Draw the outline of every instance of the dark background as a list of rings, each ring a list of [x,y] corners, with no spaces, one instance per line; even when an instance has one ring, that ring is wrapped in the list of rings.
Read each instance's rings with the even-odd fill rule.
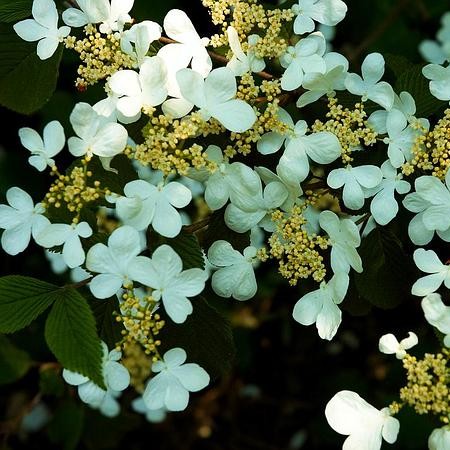
[[[74,391],[52,381],[55,392],[43,396],[42,401],[50,411],[51,423],[34,433],[17,432],[18,418],[36,397],[42,383],[38,365],[21,380],[12,385],[0,386],[0,449],[142,449],[234,449],[239,450],[340,449],[343,438],[330,429],[324,417],[324,405],[339,389],[355,390],[368,401],[381,409],[396,398],[404,379],[401,363],[377,352],[378,338],[389,331],[401,338],[411,329],[419,335],[420,344],[413,353],[419,355],[436,349],[437,342],[431,329],[425,326],[418,299],[407,297],[394,309],[386,311],[362,305],[351,313],[344,311],[343,322],[335,339],[330,343],[320,340],[314,327],[303,327],[292,320],[291,311],[299,295],[298,289],[291,288],[269,267],[259,274],[260,286],[257,297],[247,303],[212,298],[213,303],[229,317],[233,324],[237,354],[232,371],[214,382],[209,389],[194,395],[187,411],[170,415],[164,423],[157,425],[148,423],[128,407],[132,397],[127,393],[123,399],[123,415],[111,421],[81,404]],[[365,55],[373,51],[404,56],[413,62],[421,62],[416,46],[425,38],[434,38],[441,14],[450,6],[448,2],[432,0],[347,0],[349,10],[347,18],[340,24],[333,46],[350,59],[356,71]],[[50,120],[59,119],[69,134],[68,116],[76,101],[94,102],[102,93],[94,88],[81,95],[74,88],[77,60],[71,53],[65,52],[57,91],[41,112],[31,117],[24,117],[0,108],[1,137],[0,142],[0,196],[3,203],[7,188],[18,185],[28,191],[36,201],[44,196],[49,181],[27,164],[27,151],[21,147],[16,133],[21,126],[30,126],[40,130]],[[174,7],[183,8],[188,14],[203,37],[215,32],[200,1],[135,0],[134,17],[162,22],[165,12]],[[13,258],[1,253],[0,275],[25,274],[51,281],[58,280],[51,273],[41,250],[31,246],[23,255]],[[400,413],[401,428],[398,442],[392,447],[400,449],[424,449],[429,432],[439,424],[426,417],[418,417],[406,409]],[[44,342],[42,323],[38,322],[14,336],[13,341],[40,363],[54,361]]]

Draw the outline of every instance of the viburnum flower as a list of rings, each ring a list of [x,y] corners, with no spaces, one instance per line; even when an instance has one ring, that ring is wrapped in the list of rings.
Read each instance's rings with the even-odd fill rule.
[[[421,304],[426,319],[429,324],[436,328],[445,335],[444,340],[444,345],[450,348],[450,306],[447,306],[443,303],[442,298],[439,294],[433,293],[423,298]]]
[[[209,120],[212,116],[216,119],[227,129],[234,132],[243,132],[252,127],[256,120],[256,115],[251,106],[244,101],[235,98],[237,91],[236,79],[230,68],[222,67],[212,71],[205,80],[199,73],[189,69],[182,69],[177,74],[177,78],[183,98],[198,107],[204,120]]]
[[[1,239],[2,246],[5,252],[11,255],[16,255],[24,251],[28,246],[32,235],[35,240],[39,234],[50,222],[44,215],[45,209],[40,202],[35,205],[30,195],[23,190],[17,187],[12,187],[7,191],[6,196],[9,205],[0,205],[0,229],[4,229]]]
[[[450,101],[450,66],[444,67],[434,64],[429,64],[422,69],[422,72],[425,77],[430,80],[429,87],[431,94],[440,100],[446,101]]]
[[[386,442],[393,444],[396,440],[398,435],[400,425],[398,420],[391,416],[389,408],[385,408],[378,410],[363,399],[355,392],[343,390],[337,393],[328,403],[325,410],[325,414],[328,422],[335,431],[348,437],[344,443],[343,450],[380,450],[383,438]]]
[[[342,320],[342,314],[337,305],[342,302],[348,290],[349,278],[347,273],[339,272],[334,274],[329,282],[322,281],[320,285],[319,289],[308,293],[298,300],[294,307],[293,314],[293,318],[302,325],[309,325],[316,323],[319,336],[323,339],[330,340],[334,337]]]
[[[294,122],[292,118],[288,112],[284,108],[279,107],[277,111],[277,119],[283,124],[287,125],[287,129],[285,133],[280,133],[272,131],[264,134],[260,138],[257,143],[257,149],[261,154],[266,155],[272,154],[280,150],[284,143],[288,140],[291,133],[294,128]]]
[[[167,416],[167,410],[164,406],[158,409],[149,409],[146,405],[143,397],[138,397],[132,401],[131,405],[133,410],[144,415],[145,415],[147,421],[151,423],[160,423],[164,421]]]
[[[138,232],[133,228],[129,226],[122,226],[114,231],[110,236],[108,240],[108,245],[99,243],[90,248],[86,257],[86,267],[89,271],[100,274],[93,277],[90,285],[90,289],[93,295],[97,298],[102,299],[110,297],[114,295],[121,289],[122,285],[129,285],[133,280],[137,281],[133,273],[133,265],[137,260],[141,264],[150,258],[142,257],[137,258],[142,249],[141,239]],[[140,272],[138,272],[140,280],[142,280]]]
[[[446,287],[450,289],[450,266],[441,262],[436,254],[433,250],[416,249],[413,256],[416,266],[423,272],[431,274],[417,280],[412,287],[412,294],[423,297],[436,291],[444,283]]]
[[[209,42],[209,38],[200,38],[191,21],[184,11],[177,9],[171,9],[165,17],[163,25],[166,33],[169,38],[173,39],[176,43],[166,45],[159,50],[158,54],[167,64],[169,73],[175,73],[179,70],[187,67],[190,63],[193,70],[198,73],[204,78],[211,72],[212,66],[212,61],[206,49]]]
[[[362,73],[362,77],[353,73],[349,73],[345,81],[345,86],[349,92],[355,95],[361,96],[363,101],[370,100],[378,104],[387,110],[392,108],[394,101],[394,92],[391,86],[386,82],[380,81],[383,76],[385,68],[385,62],[383,56],[378,53],[370,53],[364,60],[361,67]]]
[[[255,34],[248,36],[248,46],[249,48],[246,55],[242,49],[238,34],[235,28],[230,26],[227,30],[228,39],[230,47],[233,53],[233,56],[230,60],[227,65],[233,72],[237,76],[241,76],[249,72],[259,72],[263,71],[266,65],[263,58],[258,58],[252,50],[260,38],[260,36]]]
[[[329,26],[333,26],[342,21],[346,14],[347,10],[347,5],[341,0],[298,0],[298,4],[294,4],[292,7],[292,12],[297,16],[294,22],[294,34],[302,34],[312,32],[315,28],[314,21]]]
[[[191,191],[179,182],[170,182],[165,185],[163,181],[156,186],[143,180],[135,180],[125,184],[124,191],[125,196],[121,196],[117,198],[112,197],[109,201],[115,201],[118,216],[125,224],[133,227],[139,231],[144,230],[151,224],[155,231],[163,236],[171,238],[176,236],[181,232],[182,222],[180,214],[175,208],[182,208],[188,205],[192,198]]]
[[[18,36],[25,41],[30,42],[39,41],[37,47],[37,55],[41,60],[45,60],[51,57],[56,51],[60,43],[64,38],[68,36],[70,32],[70,28],[66,26],[58,27],[58,21],[59,17],[55,2],[52,0],[34,0],[32,4],[32,13],[33,19],[27,19],[16,23],[13,27]]]
[[[388,145],[388,156],[392,165],[396,168],[401,167],[405,162],[409,162],[412,158],[412,148],[417,135],[417,130],[408,124],[407,119],[401,111],[395,110],[391,110],[386,125],[388,137],[387,137],[382,141]]]
[[[331,211],[323,211],[319,217],[319,223],[321,228],[328,234],[331,245],[331,267],[335,273],[341,272],[348,273],[351,267],[358,272],[362,272],[362,262],[360,257],[356,250],[361,241],[359,231],[357,226],[351,219],[340,219],[336,214]]]
[[[187,408],[189,400],[189,392],[198,392],[207,386],[210,382],[210,378],[207,372],[196,363],[185,363],[187,356],[186,352],[181,348],[173,348],[165,353],[162,361],[157,361],[152,364],[152,372],[157,373],[148,383],[142,396],[146,406],[151,410],[159,410],[164,407],[169,411],[181,411]]]
[[[450,446],[450,429],[448,425],[441,428],[434,429],[429,437],[428,442],[428,446],[429,450],[447,450]]]
[[[87,238],[93,235],[93,231],[86,221],[81,223],[69,225],[67,224],[51,224],[44,228],[39,234],[37,238],[39,244],[45,248],[52,248],[58,246],[63,245],[62,252],[63,259],[67,266],[72,269],[81,265],[85,262],[85,253],[80,238]]]
[[[134,25],[128,30],[123,33],[120,42],[122,51],[123,51],[134,58],[138,67],[140,67],[146,59],[151,44],[156,41],[161,37],[162,29],[160,25],[155,22],[147,20]]]
[[[19,137],[23,146],[31,152],[31,155],[28,160],[31,165],[41,172],[44,171],[47,166],[52,167],[55,165],[54,157],[62,150],[65,144],[65,136],[63,126],[57,121],[52,121],[46,125],[43,131],[43,138],[34,130],[30,128],[21,128],[19,131]]]
[[[132,21],[129,13],[133,6],[135,0],[111,0],[111,4],[109,0],[76,0],[80,9],[76,8],[70,8],[64,11],[62,17],[64,22],[68,25],[74,27],[82,27],[88,24],[94,24],[101,23],[99,28],[101,33],[108,34],[114,31],[122,31],[125,24]]]
[[[193,297],[199,294],[203,291],[207,277],[206,271],[196,268],[183,270],[183,264],[181,259],[177,253],[168,245],[164,244],[157,248],[154,252],[151,259],[141,257],[133,262],[131,272],[135,280],[153,289],[152,296],[157,302],[161,299],[168,316],[176,323],[183,323],[186,319],[193,311],[192,303],[187,297]]]
[[[438,236],[446,242],[450,242],[450,216],[448,213],[450,206],[450,172],[447,172],[444,185],[437,177],[431,176],[421,176],[415,180],[415,192],[408,194],[403,201],[403,205],[408,210],[417,214],[411,221],[408,228],[409,236],[414,244],[419,245],[424,245],[429,243],[433,237],[435,230]]]
[[[121,125],[110,121],[105,117],[100,115],[87,103],[78,103],[72,112],[70,117],[70,121],[77,136],[68,139],[69,150],[74,156],[95,155],[105,158],[109,158],[123,152],[127,144],[128,134],[125,128]]]
[[[283,204],[289,195],[285,185],[279,182],[270,182],[263,190],[260,178],[258,176],[259,184],[257,190],[242,191],[242,196],[233,197],[233,202],[227,206],[224,217],[227,226],[238,233],[242,233],[250,230],[257,225],[259,225],[268,231],[273,231],[273,223],[268,216],[270,212]]]
[[[222,240],[218,240],[212,244],[208,251],[208,259],[211,264],[219,268],[213,273],[211,281],[213,290],[217,295],[228,298],[231,297],[241,301],[247,300],[251,298],[256,294],[257,288],[257,284],[252,263],[256,260],[257,249],[251,246],[247,247],[243,252],[243,254],[233,248],[229,242]]]
[[[331,52],[324,55],[323,59],[324,59],[326,66],[326,71],[323,73],[319,73],[311,72],[305,73],[302,85],[307,91],[301,95],[297,101],[297,107],[301,108],[316,101],[322,97],[323,95],[334,96],[336,90],[345,90],[345,80],[347,76],[349,64],[347,59],[342,54]]]
[[[291,45],[280,59],[281,66],[286,69],[281,78],[281,85],[284,90],[291,91],[299,88],[302,84],[304,79],[304,75],[309,72],[318,73],[326,73],[326,65],[323,58],[326,48],[326,42],[323,36],[320,32],[316,32],[300,40],[293,48]]]
[[[129,119],[130,122],[137,121],[140,117],[142,109],[153,107],[161,104],[167,99],[167,74],[166,67],[162,59],[157,56],[146,58],[140,67],[139,73],[133,70],[121,70],[113,74],[109,80],[108,84],[112,92],[119,98],[116,106],[119,112]]]
[[[354,210],[358,210],[362,208],[365,198],[364,189],[371,189],[377,187],[380,183],[382,181],[383,175],[381,171],[377,166],[369,165],[363,165],[356,167],[352,167],[351,165],[347,165],[347,167],[332,170],[327,177],[327,183],[331,188],[336,189],[343,187],[343,194],[342,198],[345,206]]]
[[[403,179],[403,174],[395,169],[389,161],[385,161],[381,167],[383,178],[380,184],[376,187],[372,189],[365,190],[365,196],[368,197],[373,196],[370,207],[372,215],[378,224],[385,226],[395,218],[398,212],[399,208],[396,198],[395,200],[395,192],[401,194],[405,194],[409,192],[411,188],[411,184]]]
[[[442,64],[450,60],[450,13],[448,12],[441,17],[441,27],[436,36],[438,41],[428,40],[422,41],[419,46],[419,50],[423,58],[427,61],[436,64]]]
[[[387,354],[395,354],[397,359],[403,359],[407,354],[406,350],[411,348],[418,344],[418,338],[416,334],[410,331],[407,338],[403,339],[399,342],[396,337],[392,334],[387,334],[382,336],[379,341],[379,348],[380,352]]]
[[[335,135],[327,131],[314,133],[307,135],[308,126],[305,121],[301,120],[296,123],[292,136],[288,137],[285,150],[279,161],[277,170],[282,177],[299,183],[303,181],[307,178],[310,169],[309,162],[309,158],[319,164],[329,164],[341,156],[341,146],[339,141]]]
[[[64,369],[62,374],[65,381],[69,384],[78,387],[78,393],[81,400],[90,406],[101,411],[106,417],[114,417],[118,415],[120,411],[120,407],[115,397],[119,396],[121,391],[125,390],[129,386],[130,380],[130,375],[127,369],[123,365],[118,362],[121,357],[121,352],[114,350],[108,353],[108,349],[105,343],[102,341],[103,357],[102,365],[104,380],[107,390],[102,389],[94,383],[87,377],[75,372]]]

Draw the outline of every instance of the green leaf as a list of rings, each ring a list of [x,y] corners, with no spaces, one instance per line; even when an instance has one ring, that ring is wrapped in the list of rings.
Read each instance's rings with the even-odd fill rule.
[[[11,343],[9,339],[2,335],[0,335],[0,385],[11,383],[21,378],[27,373],[31,366],[32,361],[28,354]]]
[[[417,117],[427,117],[445,107],[445,102],[440,101],[431,94],[429,90],[429,81],[423,76],[422,71],[423,65],[414,65],[402,72],[397,79],[395,86],[395,91],[398,93],[405,91],[409,92],[413,97],[415,99],[417,111],[416,113]]]
[[[36,43],[28,43],[19,38],[10,25],[0,24],[0,104],[16,112],[23,114],[32,114],[41,108],[50,98],[55,90],[63,48],[61,45],[55,54],[50,58],[44,61],[40,60],[36,53]]]
[[[363,263],[363,272],[360,274],[355,274],[355,281],[356,287],[360,295],[374,306],[384,309],[391,309],[396,307],[406,298],[410,295],[409,291],[412,281],[413,267],[411,263],[411,258],[406,255],[403,249],[402,244],[396,236],[386,228],[375,228],[367,237],[363,239],[361,246],[358,250]]]
[[[120,323],[115,320],[114,312],[120,312],[119,300],[115,296],[105,300],[98,300],[92,297],[88,299],[90,307],[94,315],[96,321],[98,334],[101,339],[105,342],[110,349],[114,348],[118,342],[120,342],[123,336],[121,332],[125,329],[120,321]]]
[[[210,374],[211,378],[216,378],[220,375],[229,371],[235,355],[235,348],[230,322],[225,318],[202,297],[192,298],[193,312],[183,324],[176,325],[168,318],[163,310],[160,314],[166,323],[158,336],[162,343],[161,348],[163,352],[175,347],[181,347],[187,352],[188,361],[197,363],[201,366]]]
[[[60,289],[59,287],[33,278],[21,276],[7,276],[0,278],[0,333],[12,333],[25,327],[35,320],[42,313],[58,298]]]
[[[101,387],[105,389],[102,372],[102,346],[97,334],[95,320],[86,300],[74,288],[64,288],[52,308],[46,322],[45,331],[45,337],[50,349],[64,368],[86,376]]]
[[[207,253],[208,248],[217,240],[222,239],[228,241],[233,247],[235,249],[241,252],[250,245],[250,232],[238,233],[230,229],[226,224],[224,220],[225,207],[221,209],[213,212],[210,218],[210,222],[206,231],[200,238],[201,244]]]
[[[0,22],[8,23],[11,22],[15,22],[28,17],[31,15],[32,4],[32,0],[2,0],[2,4],[0,6]]]
[[[73,399],[68,399],[57,408],[50,423],[49,423],[47,431],[51,442],[58,444],[58,448],[65,450],[75,450],[78,446],[78,444],[82,435],[84,418],[84,410],[82,405],[75,403]]]
[[[198,240],[195,234],[186,232],[183,228],[179,235],[174,238],[166,238],[156,233],[151,233],[149,240],[149,247],[152,252],[161,245],[166,244],[172,247],[175,252],[180,256],[183,262],[183,269],[185,270],[193,268],[205,269],[205,264],[203,254]]]

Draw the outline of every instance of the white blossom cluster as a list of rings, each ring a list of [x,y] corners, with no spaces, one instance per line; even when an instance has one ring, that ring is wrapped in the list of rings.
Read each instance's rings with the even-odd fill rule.
[[[315,29],[318,24],[334,26],[344,18],[348,9],[342,0],[299,0],[292,8],[295,18],[293,29],[299,40],[276,61],[282,67],[281,88],[287,92],[301,91],[296,105],[299,110],[327,95],[334,96],[337,91],[346,91],[377,106],[368,123],[381,136],[386,152],[380,165],[340,163],[342,147],[336,135],[327,131],[314,132],[305,120],[295,120],[288,111],[279,107],[278,116],[287,132],[266,132],[255,145],[262,156],[277,154],[276,172],[234,161],[212,141],[205,152],[216,171],[191,170],[189,177],[202,183],[201,195],[211,212],[225,207],[225,224],[235,232],[274,232],[272,213],[278,209],[288,214],[294,205],[303,204],[306,181],[314,174],[323,173],[327,189],[341,198],[342,211],[310,209],[316,219],[314,233],[327,237],[330,244],[330,267],[319,287],[300,298],[293,308],[293,318],[302,325],[316,325],[320,338],[330,340],[335,336],[342,321],[340,305],[348,292],[350,271],[361,273],[364,269],[360,255],[361,232],[355,220],[365,205],[370,212],[365,217],[384,227],[397,216],[401,204],[413,214],[407,233],[416,246],[425,246],[436,236],[450,243],[450,174],[443,182],[434,176],[418,176],[413,187],[404,177],[400,167],[413,159],[411,147],[421,128],[429,129],[428,119],[417,117],[414,98],[407,92],[397,92],[384,80],[385,60],[379,52],[366,55],[361,67],[361,74],[349,72],[349,63],[345,56],[329,50],[323,34]],[[254,50],[260,36],[252,34],[244,44],[233,27],[228,28],[229,47],[233,56],[226,65],[215,68],[208,49],[209,39],[200,37],[184,11],[169,10],[162,25],[149,21],[135,24],[129,14],[134,0],[78,0],[78,8],[69,8],[62,13],[63,26],[59,26],[59,17],[54,0],[33,0],[32,17],[13,26],[17,34],[26,41],[37,42],[37,54],[42,60],[51,57],[72,28],[97,25],[100,33],[116,35],[122,50],[133,59],[134,68],[117,71],[107,80],[104,99],[94,105],[78,102],[69,118],[73,129],[67,141],[63,127],[54,120],[44,128],[42,138],[37,131],[24,127],[18,132],[23,146],[30,152],[29,163],[39,171],[54,167],[56,156],[66,147],[74,157],[98,157],[107,171],[114,157],[124,153],[130,142],[126,125],[137,122],[150,108],[159,108],[168,118],[181,120],[195,110],[205,122],[214,119],[229,133],[243,133],[252,128],[257,119],[254,106],[238,97],[238,79],[246,74],[262,72],[270,62],[258,57]],[[176,238],[182,230],[184,210],[197,194],[189,184],[163,176],[147,178],[141,170],[124,188],[123,193],[114,192],[106,197],[120,224],[104,244],[84,245],[95,232],[87,222],[51,223],[42,204],[35,204],[29,194],[15,186],[7,191],[8,205],[0,205],[1,245],[12,256],[24,251],[31,239],[46,249],[57,249],[68,268],[84,270],[91,292],[99,300],[121,294],[122,290],[135,285],[146,287],[174,323],[182,324],[193,311],[192,298],[203,292],[210,273],[197,268],[184,270],[182,259],[170,245],[162,244],[149,257],[145,234],[150,229],[165,238]],[[190,392],[198,392],[211,382],[208,373],[196,363],[187,362],[189,355],[181,348],[172,348],[154,365],[143,395],[132,406],[151,420],[161,420],[166,412],[186,409]],[[388,408],[377,410],[352,391],[342,391],[329,401],[325,413],[330,425],[339,433],[349,436],[342,447],[348,450],[379,449],[383,440],[394,443],[400,427]],[[261,244],[254,243],[241,252],[219,236],[205,253],[210,267],[212,290],[220,296],[246,302],[258,291],[255,269]],[[445,305],[437,290],[450,287],[450,269],[433,251],[420,248],[414,252],[414,262],[425,275],[413,284],[411,293],[420,297],[427,322],[445,335],[445,345],[450,348],[450,307]],[[64,371],[65,381],[78,387],[79,397],[108,416],[119,414],[117,399],[131,379],[118,351],[109,352],[105,345],[103,368],[106,392],[82,375]],[[422,73],[430,82],[430,93],[440,100],[450,101],[450,20],[446,14],[437,42],[425,41],[420,49],[430,62]],[[391,334],[380,339],[380,350],[402,359],[418,338],[412,333],[400,342]],[[444,427],[431,434],[429,449],[449,449],[450,430]],[[153,54],[149,48],[165,34],[170,41]]]

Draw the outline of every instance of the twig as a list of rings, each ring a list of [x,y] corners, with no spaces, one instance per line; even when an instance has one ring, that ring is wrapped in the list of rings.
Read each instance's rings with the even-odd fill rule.
[[[190,225],[184,226],[183,225],[183,230],[188,233],[194,233],[204,228],[209,225],[210,221],[210,216],[206,218]]]

